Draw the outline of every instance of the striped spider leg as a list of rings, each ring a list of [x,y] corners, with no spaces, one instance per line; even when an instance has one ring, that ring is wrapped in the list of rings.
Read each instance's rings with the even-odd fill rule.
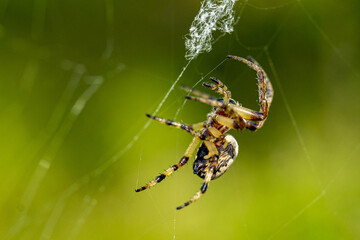
[[[216,85],[204,82],[203,85],[203,86],[208,87],[213,90],[223,95],[224,97],[223,102],[226,104],[228,104],[230,99],[231,99],[231,93],[225,85],[219,80],[211,77],[210,79],[214,82],[216,83]]]
[[[194,136],[192,143],[189,146],[184,155],[181,159],[179,163],[172,166],[165,171],[148,184],[135,190],[137,192],[139,192],[149,188],[155,185],[163,180],[171,174],[176,171],[181,167],[185,165],[196,149],[199,143],[203,140],[203,144],[201,150],[202,148],[206,149],[197,154],[198,162],[204,160],[207,162],[206,167],[202,166],[200,167],[201,163],[197,165],[199,174],[204,174],[208,177],[202,177],[206,179],[199,192],[194,195],[191,199],[183,205],[177,208],[179,210],[193,202],[199,198],[204,194],[210,181],[214,176],[213,174],[214,170],[217,166],[217,161],[219,154],[218,149],[214,142],[217,139],[223,139],[219,136],[223,135],[215,128],[210,126],[206,128],[206,122],[202,122],[192,125],[188,125],[161,118],[147,114],[146,116],[161,123],[180,129],[182,129],[188,132]],[[210,135],[201,134],[201,132],[206,132],[207,129]],[[199,134],[196,130],[200,130]],[[209,164],[212,166],[207,166]],[[206,152],[206,154],[202,153]]]
[[[236,105],[232,106],[234,111],[240,116],[245,119],[246,125],[249,130],[255,131],[262,127],[267,117],[269,108],[272,102],[274,93],[272,85],[264,70],[261,67],[253,58],[249,58],[249,60],[239,57],[230,55],[226,57],[245,63],[250,67],[257,72],[258,83],[259,91],[258,89],[259,94],[259,98],[260,112],[257,112],[253,110]],[[250,119],[251,121],[246,121]],[[256,123],[252,121],[257,121]]]
[[[226,56],[229,58],[237,60],[245,63],[257,72],[259,89],[259,96],[260,112],[255,111],[248,108],[243,107],[230,100],[229,104],[215,100],[200,97],[186,96],[186,98],[192,100],[197,101],[219,108],[224,108],[224,110],[232,115],[236,116],[235,121],[234,119],[217,115],[213,117],[215,120],[224,125],[233,129],[243,129],[245,125],[245,127],[253,131],[255,131],[263,126],[268,114],[268,110],[271,104],[273,97],[273,89],[271,83],[268,78],[265,72],[256,61],[250,58],[251,61],[245,59],[240,57],[234,56]],[[225,96],[225,91],[221,91],[215,86],[211,84],[205,84],[203,85],[221,93]],[[220,81],[220,83],[224,87],[222,88],[228,89]],[[226,98],[224,96],[224,101]]]
[[[202,128],[204,124],[203,122],[192,125],[187,125],[169,120],[150,115],[151,114],[146,114],[146,116],[159,122],[167,125],[175,127],[179,129],[182,129],[188,132],[194,136],[193,140],[192,141],[185,152],[184,156],[180,159],[179,163],[173,165],[157,177],[152,181],[146,185],[142,187],[135,190],[137,192],[139,192],[149,188],[160,182],[170,175],[171,174],[186,164],[189,159],[193,154],[199,144],[203,138],[203,136],[199,133],[194,130],[198,130]]]
[[[217,100],[216,98],[212,96],[192,88],[185,86],[181,86],[182,90],[183,90],[194,95],[201,97],[206,99]]]
[[[204,183],[201,188],[190,200],[186,202],[182,205],[177,207],[176,209],[179,210],[187,206],[195,201],[201,197],[206,191],[209,183],[212,179],[213,174],[215,169],[215,164],[210,165],[212,166],[206,168],[205,173],[206,173],[204,179],[205,179]]]
[[[213,180],[219,177],[227,171],[233,162],[236,158],[238,154],[238,145],[234,137],[230,135],[222,135],[216,142],[219,155],[213,155],[209,158],[208,148],[204,142],[199,149],[196,156],[194,163],[193,170],[194,174],[198,175],[199,177],[204,179],[204,182],[200,189],[190,200],[186,202],[182,205],[176,208],[179,210],[187,206],[195,201],[201,197],[206,191],[211,180]]]

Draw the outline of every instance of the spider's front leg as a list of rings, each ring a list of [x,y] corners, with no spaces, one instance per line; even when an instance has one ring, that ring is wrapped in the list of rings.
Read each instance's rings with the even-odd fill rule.
[[[190,88],[186,86],[181,86],[182,90],[186,91],[187,92],[195,95],[206,99],[217,100],[216,98],[206,93],[204,93],[195,89]]]
[[[225,85],[219,80],[215,78],[211,77],[210,79],[214,82],[216,83],[216,85],[205,82],[204,81],[203,86],[207,87],[223,95],[224,97],[223,102],[226,104],[228,104],[230,99],[231,99],[231,93]]]
[[[234,105],[231,106],[232,110],[237,113],[240,117],[244,118],[248,128],[251,130],[256,130],[261,127],[264,123],[267,117],[269,108],[272,102],[273,96],[273,89],[270,81],[265,72],[261,67],[254,59],[250,58],[250,61],[246,59],[240,57],[234,56],[227,56],[227,57],[235,60],[240,61],[246,64],[250,67],[257,72],[259,91],[259,97],[260,113],[240,106]],[[247,120],[258,121],[257,123],[253,123]]]
[[[235,119],[234,119],[220,115],[219,115],[216,114],[212,116],[212,119],[216,122],[229,128],[238,130],[239,129],[241,130],[245,128],[246,127],[246,123],[244,119],[240,117],[238,117]]]
[[[224,105],[225,104],[221,102],[216,99],[208,99],[200,97],[189,96],[185,96],[185,98],[191,100],[201,102],[205,104],[207,104],[214,107],[223,107]]]

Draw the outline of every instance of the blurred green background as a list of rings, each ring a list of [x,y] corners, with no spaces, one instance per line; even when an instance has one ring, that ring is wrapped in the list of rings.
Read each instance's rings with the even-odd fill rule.
[[[214,76],[222,80],[231,90],[234,98],[247,107],[258,109],[255,73],[243,64],[225,59],[226,54],[254,57],[266,70],[274,86],[275,94],[267,122],[258,132],[230,132],[239,142],[239,156],[226,174],[211,184],[206,194],[194,204],[180,211],[174,209],[191,197],[201,186],[203,180],[192,174],[192,162],[154,188],[135,194],[134,189],[145,184],[171,165],[178,162],[192,138],[187,133],[153,122],[147,127],[146,113],[153,113],[186,64],[184,38],[200,7],[200,1],[189,0],[177,1],[56,1],[36,0],[32,1],[0,0],[0,239],[356,239],[360,238],[359,136],[360,98],[360,2],[355,0],[341,1],[307,1],[260,0],[238,1],[235,6],[239,20],[232,35],[226,35],[215,43],[211,52],[202,54],[191,63],[156,115],[188,123],[203,121],[211,108],[198,102],[188,102],[183,106],[185,93],[179,87],[183,85],[192,86],[204,77]],[[199,83],[195,88],[206,91]]]

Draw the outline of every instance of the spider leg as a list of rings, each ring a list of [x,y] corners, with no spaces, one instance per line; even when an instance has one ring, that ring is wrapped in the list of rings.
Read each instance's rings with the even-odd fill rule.
[[[250,61],[246,59],[239,57],[230,55],[226,57],[239,61],[240,61],[246,64],[250,67],[257,72],[259,87],[259,99],[260,105],[262,109],[262,113],[266,116],[267,112],[265,114],[264,108],[266,104],[266,107],[270,107],[273,97],[273,88],[270,81],[265,72],[261,67],[254,59],[250,58],[249,57]]]
[[[216,98],[212,96],[197,90],[190,88],[186,86],[181,86],[182,89],[187,92],[203,98],[208,99],[217,100]]]
[[[224,103],[227,104],[228,104],[231,97],[231,93],[225,85],[219,80],[215,78],[210,78],[212,81],[216,83],[216,85],[204,82],[203,85],[204,86],[209,88],[223,95],[224,95]]]
[[[235,129],[244,129],[245,127],[245,123],[244,118],[247,118],[253,120],[261,120],[263,119],[263,115],[250,109],[245,108],[237,105],[231,104],[229,104],[225,106],[228,112],[229,111],[234,113],[237,117],[237,119],[233,119],[218,115],[215,116],[217,122],[230,128]],[[186,96],[186,98],[192,100],[200,102],[216,107],[224,107],[225,104],[216,100],[207,99],[196,97],[190,96]],[[214,136],[217,137],[216,134],[219,134],[215,132]]]
[[[265,118],[263,113],[252,110],[244,107],[232,104],[231,103],[228,107],[231,111],[235,112],[235,113],[243,118],[250,120],[255,120],[255,121],[259,120],[263,120]]]
[[[179,162],[179,163],[172,166],[165,171],[157,177],[152,181],[146,185],[135,190],[137,192],[139,192],[149,188],[160,182],[170,175],[171,174],[180,168],[185,165],[194,152],[198,145],[201,141],[200,138],[196,137],[194,137],[191,143],[187,149],[184,155]]]
[[[246,128],[252,131],[256,131],[257,129],[261,128],[264,123],[264,121],[252,122],[254,121],[249,121],[245,119],[244,118]]]
[[[268,102],[268,107],[270,107],[273,97],[274,92],[273,89],[272,85],[268,77],[267,76],[266,72],[264,70],[264,76],[265,76],[264,80],[266,87],[265,97],[267,102]],[[261,68],[260,64],[254,59],[251,57],[249,57],[249,60]]]
[[[222,136],[224,134],[216,128],[212,126],[208,126],[207,128],[210,134],[216,138],[218,138]]]
[[[193,130],[198,131],[204,127],[206,123],[206,121],[202,122],[201,122],[190,125],[190,126]]]
[[[219,154],[215,144],[214,143],[207,140],[204,141],[204,142],[206,146],[209,151],[209,152],[205,157],[204,155],[204,159],[209,159],[214,156],[218,156]]]
[[[242,117],[247,119],[254,120],[258,120],[260,124],[256,125],[257,129],[261,127],[266,119],[268,114],[268,110],[271,104],[273,97],[273,89],[270,81],[267,76],[265,72],[261,67],[254,59],[250,58],[250,60],[235,56],[230,56],[230,55],[226,57],[239,61],[240,61],[246,64],[250,67],[257,72],[258,83],[259,89],[259,98],[260,112],[258,112],[238,106],[236,106],[235,112]],[[249,118],[250,115],[254,118]]]
[[[246,123],[244,119],[240,117],[239,117],[236,119],[229,118],[221,115],[214,115],[213,118],[216,122],[220,124],[230,128],[233,129],[243,129],[246,127]]]
[[[212,99],[208,99],[199,97],[187,96],[184,97],[187,99],[192,100],[200,102],[216,107],[222,107],[223,105],[223,103],[217,100]]]
[[[199,123],[192,125],[188,125],[181,123],[176,122],[174,121],[161,118],[148,114],[146,114],[146,116],[161,123],[171,126],[176,127],[174,128],[182,129],[197,137],[202,139],[203,138],[200,133],[199,133],[195,131],[196,129],[200,130],[204,125],[204,122]]]
[[[216,164],[212,164],[208,169],[205,176],[205,180],[201,188],[190,200],[186,202],[182,205],[176,208],[178,210],[179,210],[187,206],[195,201],[201,197],[206,191],[210,181],[211,181],[214,171],[215,167],[214,165]]]

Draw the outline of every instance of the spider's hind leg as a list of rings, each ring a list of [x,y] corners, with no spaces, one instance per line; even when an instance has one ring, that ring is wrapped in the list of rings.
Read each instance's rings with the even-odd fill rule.
[[[201,141],[198,137],[194,137],[191,143],[187,149],[184,155],[178,163],[172,166],[165,171],[157,177],[152,181],[146,185],[135,190],[137,192],[139,192],[149,188],[160,182],[170,175],[171,174],[186,164],[189,159],[193,154],[198,145]]]
[[[213,163],[208,169],[205,176],[205,180],[201,188],[190,200],[186,202],[182,205],[176,208],[178,210],[179,210],[189,205],[201,197],[206,191],[210,181],[211,181],[215,168],[214,164]]]

